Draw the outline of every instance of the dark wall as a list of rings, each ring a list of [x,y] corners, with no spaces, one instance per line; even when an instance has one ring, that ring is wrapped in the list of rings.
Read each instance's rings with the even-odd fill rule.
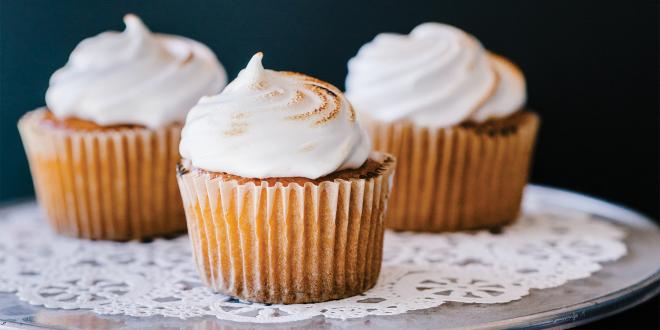
[[[152,30],[183,35],[202,41],[215,50],[232,79],[255,51],[263,50],[267,67],[305,72],[343,87],[347,63],[361,45],[383,31],[409,32],[418,22],[439,21],[456,25],[474,34],[490,49],[509,57],[521,66],[528,79],[529,107],[539,112],[543,121],[532,177],[534,182],[582,191],[636,208],[658,218],[658,6],[657,1],[604,3],[600,1],[298,1],[42,1],[0,0],[0,71],[0,200],[32,195],[29,173],[15,125],[20,115],[43,104],[50,74],[65,63],[70,52],[81,39],[109,29],[123,30],[121,18],[127,11],[140,15]]]

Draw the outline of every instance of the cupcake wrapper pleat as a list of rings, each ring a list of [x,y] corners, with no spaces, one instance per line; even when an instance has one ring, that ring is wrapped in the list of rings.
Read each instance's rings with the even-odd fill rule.
[[[489,126],[471,126],[433,129],[417,126],[408,122],[387,123],[371,121],[367,124],[375,149],[393,154],[397,159],[397,172],[386,222],[387,227],[396,230],[430,231],[434,232],[496,227],[511,223],[518,216],[523,190],[527,180],[534,143],[539,124],[538,118],[534,113],[525,112],[512,119]]]
[[[393,173],[391,169],[374,178],[328,181],[317,184],[307,183],[303,185],[292,183],[284,186],[281,182],[269,187],[266,181],[258,185],[251,183],[239,183],[192,172],[180,173],[179,183],[185,207],[195,263],[205,283],[215,291],[252,301],[268,303],[297,303],[318,302],[352,296],[371,288],[376,282],[381,267],[384,215],[390,189],[390,180]]]
[[[178,159],[178,145],[180,134],[180,125],[154,130],[140,128],[85,131],[51,127],[41,121],[44,114],[43,109],[27,113],[19,122],[18,126],[28,158],[38,200],[48,219],[57,232],[69,236],[93,239],[125,240],[147,238],[185,231],[184,215],[174,173]]]

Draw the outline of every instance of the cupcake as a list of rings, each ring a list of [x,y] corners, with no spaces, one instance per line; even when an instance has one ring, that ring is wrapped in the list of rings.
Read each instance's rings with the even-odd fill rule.
[[[196,266],[204,282],[216,291],[250,301],[266,303],[301,303],[318,302],[356,295],[370,288],[376,283],[381,264],[384,218],[393,173],[394,159],[385,153],[372,153],[367,133],[361,128],[351,105],[337,88],[327,83],[299,73],[265,70],[262,65],[262,54],[258,52],[221,94],[202,98],[189,114],[182,132],[180,151],[183,158],[178,174]]]
[[[178,36],[151,33],[138,17],[128,14],[124,19],[127,28],[122,32],[105,32],[82,41],[73,51],[67,64],[52,75],[46,95],[46,107],[29,112],[20,119],[18,126],[29,161],[38,200],[57,233],[80,238],[118,240],[140,239],[182,232],[187,227],[174,173],[177,161],[181,127],[187,112],[202,96],[217,93],[226,83],[225,71],[211,50],[196,41]]]
[[[346,95],[362,115],[375,149],[391,153],[397,158],[398,168],[386,223],[390,229],[436,232],[496,227],[512,223],[519,214],[522,192],[526,183],[539,120],[537,115],[524,109],[526,98],[525,79],[519,68],[505,58],[485,50],[477,39],[457,28],[440,23],[425,23],[417,27],[408,35],[384,33],[362,47],[356,56],[349,61],[346,83]]]

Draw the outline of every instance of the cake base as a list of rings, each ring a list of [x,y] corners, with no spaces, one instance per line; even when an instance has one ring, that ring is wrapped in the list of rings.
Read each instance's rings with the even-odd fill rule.
[[[204,282],[215,291],[254,302],[287,304],[319,302],[353,296],[375,286],[381,266],[385,214],[394,167],[394,159],[389,155],[375,154],[361,169],[338,172],[334,175],[316,180],[297,178],[270,179],[266,180],[241,178],[221,173],[210,173],[180,165],[178,177],[186,213],[196,266]]]
[[[176,234],[186,230],[184,213],[175,178],[175,168],[179,159],[178,148],[181,126],[174,125],[157,130],[128,126],[102,128],[88,122],[77,120],[58,121],[47,110],[39,109],[28,113],[20,119],[18,126],[28,158],[38,201],[54,229],[61,234],[74,237],[93,239],[118,240],[142,239]]]
[[[386,123],[375,121],[365,121],[376,150],[390,153],[397,158],[397,170],[386,224],[389,229],[401,230],[439,232],[489,228],[507,225],[518,217],[523,189],[526,183],[535,139],[539,124],[539,116],[530,112],[520,112],[508,117],[479,124],[468,123],[460,126],[435,129],[417,126],[409,122]]]

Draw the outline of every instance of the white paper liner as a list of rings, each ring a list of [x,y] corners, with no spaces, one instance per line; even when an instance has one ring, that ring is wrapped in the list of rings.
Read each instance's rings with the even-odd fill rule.
[[[175,168],[179,159],[178,146],[180,135],[180,125],[175,125],[157,130],[130,128],[83,131],[50,126],[43,122],[45,110],[38,109],[27,114],[20,120],[18,126],[29,161],[38,200],[55,230],[62,234],[81,238],[119,240],[139,239],[171,234],[185,230],[184,213],[175,178]]]
[[[236,180],[228,181],[205,174],[182,171],[178,177],[186,213],[196,266],[206,284],[216,291],[252,301],[271,303],[295,303],[318,302],[352,296],[371,288],[376,282],[381,267],[384,219],[394,165],[392,157],[379,154],[383,161],[380,173],[372,178],[326,181],[316,184],[308,182],[303,185],[292,183],[285,186],[280,181],[270,187],[264,180],[259,185],[252,182],[240,184]]]
[[[523,189],[526,183],[536,134],[539,124],[538,116],[527,111],[489,126],[461,127],[430,129],[407,122],[388,123],[373,121],[367,123],[375,150],[391,153],[397,158],[397,172],[386,222],[388,228],[399,230],[428,231],[438,232],[495,227],[505,225],[515,220],[519,213]]]

